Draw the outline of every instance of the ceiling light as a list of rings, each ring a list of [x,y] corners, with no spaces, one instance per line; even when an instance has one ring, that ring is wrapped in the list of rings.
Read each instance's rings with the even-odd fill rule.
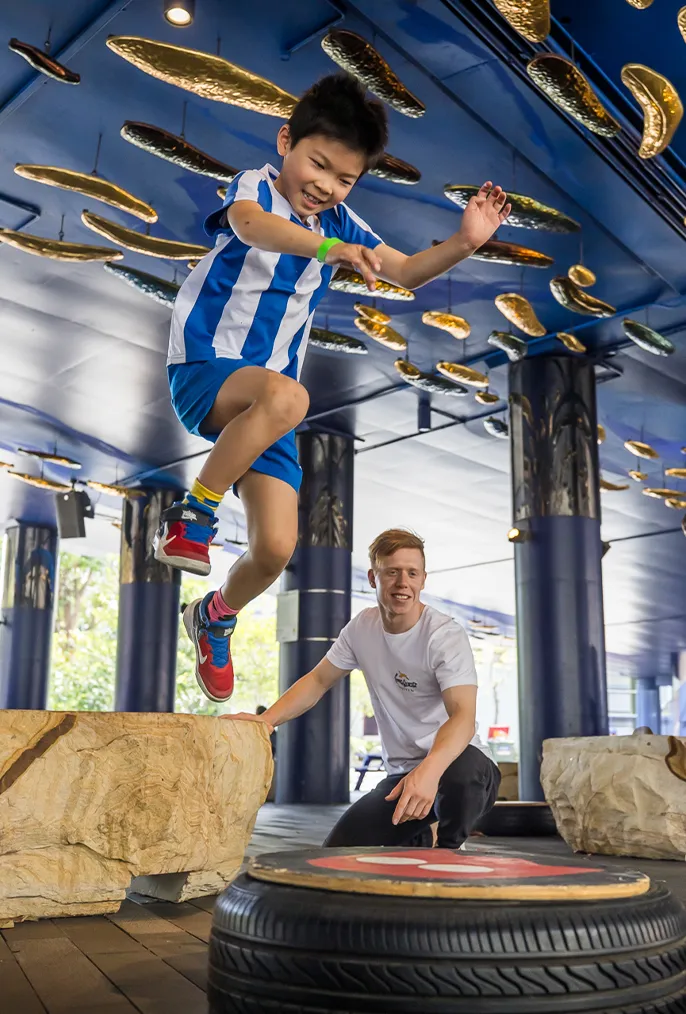
[[[166,20],[175,27],[186,27],[193,23],[195,8],[195,0],[164,0],[164,15]]]

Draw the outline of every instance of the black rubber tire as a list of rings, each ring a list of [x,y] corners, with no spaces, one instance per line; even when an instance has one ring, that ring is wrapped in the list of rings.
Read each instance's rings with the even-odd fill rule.
[[[211,1014],[442,1014],[686,1014],[686,910],[661,884],[640,897],[601,902],[519,903],[444,900],[346,894],[265,883],[242,874],[217,900],[210,944],[208,989]]]
[[[495,803],[492,809],[480,819],[473,830],[489,836],[498,837],[536,837],[558,835],[557,828],[550,807],[546,804],[536,804],[505,801]]]

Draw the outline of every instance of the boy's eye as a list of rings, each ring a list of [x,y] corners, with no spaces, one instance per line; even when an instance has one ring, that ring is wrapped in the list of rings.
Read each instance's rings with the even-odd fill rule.
[[[317,168],[322,169],[324,168],[322,164],[317,160],[313,158],[312,159],[313,163]]]

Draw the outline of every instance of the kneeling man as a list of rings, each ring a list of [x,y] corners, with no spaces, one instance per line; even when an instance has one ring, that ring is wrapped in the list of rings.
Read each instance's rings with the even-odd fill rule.
[[[429,825],[438,821],[438,847],[458,849],[481,816],[491,808],[497,797],[501,774],[478,737],[475,722],[477,677],[466,631],[449,616],[421,602],[420,595],[426,581],[424,542],[417,536],[400,528],[381,533],[370,546],[369,584],[376,590],[377,606],[363,610],[348,623],[319,665],[294,684],[264,714],[234,716],[278,726],[310,710],[337,681],[357,667],[365,675],[379,731],[387,777],[350,807],[334,827],[324,846],[396,846],[431,843]]]

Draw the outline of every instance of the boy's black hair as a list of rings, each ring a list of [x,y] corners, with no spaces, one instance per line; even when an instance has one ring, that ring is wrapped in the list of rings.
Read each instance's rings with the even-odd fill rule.
[[[372,168],[384,151],[388,138],[386,111],[380,101],[367,97],[364,88],[357,80],[347,73],[337,73],[322,78],[308,89],[299,100],[288,122],[293,147],[304,138],[319,134],[338,141],[365,156],[367,168]]]

